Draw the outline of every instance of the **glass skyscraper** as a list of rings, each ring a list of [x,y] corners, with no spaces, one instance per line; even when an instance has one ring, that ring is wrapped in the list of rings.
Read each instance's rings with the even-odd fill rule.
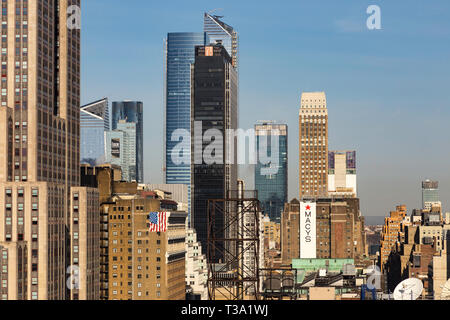
[[[188,197],[190,203],[190,186],[191,181],[190,154],[190,135],[183,141],[187,155],[184,155],[187,161],[183,164],[174,164],[171,156],[173,148],[180,142],[171,140],[173,132],[178,129],[183,129],[190,133],[191,122],[191,65],[195,60],[195,46],[208,44],[209,40],[205,33],[192,33],[185,32],[181,33],[168,33],[166,44],[166,91],[165,130],[165,184],[184,184],[188,185]]]
[[[105,160],[105,132],[110,131],[110,124],[108,104],[108,99],[104,98],[81,107],[80,112],[80,145],[81,163],[87,163],[93,166],[103,163]]]
[[[111,126],[113,131],[118,128],[118,124],[120,120],[124,120],[128,123],[136,123],[136,140],[135,138],[136,146],[135,148],[136,152],[136,179],[132,179],[140,183],[144,183],[143,155],[143,103],[138,101],[124,101],[120,102],[112,102],[112,121]]]
[[[204,13],[204,32],[206,32],[210,39],[210,42],[214,44],[220,44],[225,48],[232,59],[232,65],[238,70],[238,35],[234,28],[220,20],[223,17]]]
[[[256,141],[256,148],[259,159],[255,168],[255,188],[258,193],[258,197],[263,213],[268,215],[271,221],[280,222],[282,212],[288,196],[288,161],[288,149],[287,124],[278,124],[271,122],[262,122],[255,125]],[[272,163],[262,164],[259,156],[260,150],[267,140],[267,149],[266,154],[269,158],[275,150],[272,150],[272,136],[278,135],[278,163]]]
[[[126,120],[118,120],[117,128],[106,133],[106,159],[108,163],[120,166],[122,169],[122,180],[131,182],[132,181],[137,181],[137,176],[136,171],[137,167],[136,136],[137,138],[136,132],[137,124],[134,122],[126,122]]]
[[[422,205],[423,209],[427,210],[431,209],[433,205],[437,205],[440,206],[441,204],[439,197],[439,191],[438,187],[439,185],[438,181],[433,181],[426,179],[428,180],[423,181],[422,184]]]

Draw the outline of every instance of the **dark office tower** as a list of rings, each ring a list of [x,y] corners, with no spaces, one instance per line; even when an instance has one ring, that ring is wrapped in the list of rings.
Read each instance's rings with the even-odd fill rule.
[[[70,27],[69,13],[80,6],[80,1],[74,0],[33,1],[19,0],[2,0],[2,32],[1,53],[2,63],[0,124],[0,300],[37,300],[96,299],[99,295],[99,259],[92,254],[100,249],[100,238],[93,234],[96,228],[92,224],[86,225],[86,214],[98,223],[100,217],[98,207],[98,192],[94,189],[79,187],[80,183],[80,30]],[[67,267],[77,265],[80,273],[80,287],[69,291]],[[89,210],[96,206],[97,214]]]
[[[201,45],[205,45],[209,43],[206,33],[169,33],[166,40],[166,72],[165,76],[166,86],[165,131],[165,157],[164,162],[165,184],[184,184],[188,186],[188,211],[190,212],[190,186],[191,182],[190,151],[190,136],[186,137],[184,152],[186,152],[186,161],[183,163],[174,163],[172,157],[172,153],[179,141],[172,141],[172,136],[176,130],[183,129],[190,133],[191,119],[191,65],[195,60],[195,47]],[[188,219],[188,223],[190,223],[190,213]]]
[[[108,98],[103,98],[103,99],[90,103],[81,107],[80,114],[80,129],[81,143],[80,150],[82,163],[87,163],[93,166],[104,163],[105,159],[105,134],[110,128],[110,124],[108,104]]]
[[[116,130],[118,126],[120,120],[124,120],[129,123],[136,123],[136,172],[135,177],[130,177],[130,180],[134,180],[140,183],[144,183],[143,160],[143,103],[136,101],[124,101],[120,102],[112,102],[112,121],[111,126],[112,130]]]
[[[220,20],[222,18],[221,16],[211,15],[208,13],[204,13],[204,32],[206,32],[210,39],[211,44],[222,44],[225,48],[231,57],[233,66],[238,70],[238,35],[234,28]]]
[[[260,202],[263,213],[268,215],[272,222],[280,222],[281,216],[284,209],[284,205],[287,201],[288,192],[287,188],[288,184],[288,177],[287,173],[288,169],[287,124],[277,124],[274,122],[262,122],[255,125],[256,142],[257,154],[259,154],[261,148],[267,144],[267,150],[264,150],[267,156],[274,156],[273,152],[277,151],[271,147],[273,139],[277,139],[278,148],[277,163],[270,162],[264,163],[258,160],[255,170],[255,188],[258,192],[258,198]]]
[[[237,189],[237,167],[236,142],[231,146],[224,137],[220,150],[213,152],[216,156],[222,156],[222,163],[207,164],[207,159],[210,152],[209,147],[213,138],[206,138],[208,133],[212,133],[211,128],[221,133],[222,137],[214,137],[221,140],[227,129],[237,129],[238,104],[237,97],[237,74],[235,69],[232,65],[232,60],[225,48],[219,44],[213,46],[196,46],[195,62],[192,68],[192,125],[191,129],[192,153],[192,178],[191,186],[192,226],[197,232],[199,241],[201,241],[203,248],[207,248],[207,209],[209,199],[225,199],[228,191]],[[216,215],[215,230],[222,230],[224,221],[227,217]],[[227,162],[225,157],[230,152],[234,156]],[[224,236],[220,234],[216,234],[217,239]]]

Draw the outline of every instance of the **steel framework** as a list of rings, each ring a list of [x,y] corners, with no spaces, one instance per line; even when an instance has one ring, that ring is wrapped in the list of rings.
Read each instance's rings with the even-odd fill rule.
[[[259,270],[260,256],[260,209],[256,191],[249,191],[240,190],[227,192],[227,199],[216,199],[208,200],[208,231],[207,252],[208,274],[208,295],[210,300],[260,300],[260,283]]]

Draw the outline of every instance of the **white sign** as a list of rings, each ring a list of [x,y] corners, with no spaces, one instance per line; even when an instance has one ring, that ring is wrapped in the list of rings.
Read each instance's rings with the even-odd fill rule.
[[[301,202],[300,205],[300,258],[305,259],[316,259],[316,202]]]

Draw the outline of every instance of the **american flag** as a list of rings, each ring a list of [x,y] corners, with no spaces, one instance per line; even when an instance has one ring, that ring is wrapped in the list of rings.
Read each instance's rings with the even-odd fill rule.
[[[149,231],[152,232],[166,232],[167,226],[166,218],[167,216],[167,212],[152,212],[150,213],[149,214],[149,220],[150,226]]]

